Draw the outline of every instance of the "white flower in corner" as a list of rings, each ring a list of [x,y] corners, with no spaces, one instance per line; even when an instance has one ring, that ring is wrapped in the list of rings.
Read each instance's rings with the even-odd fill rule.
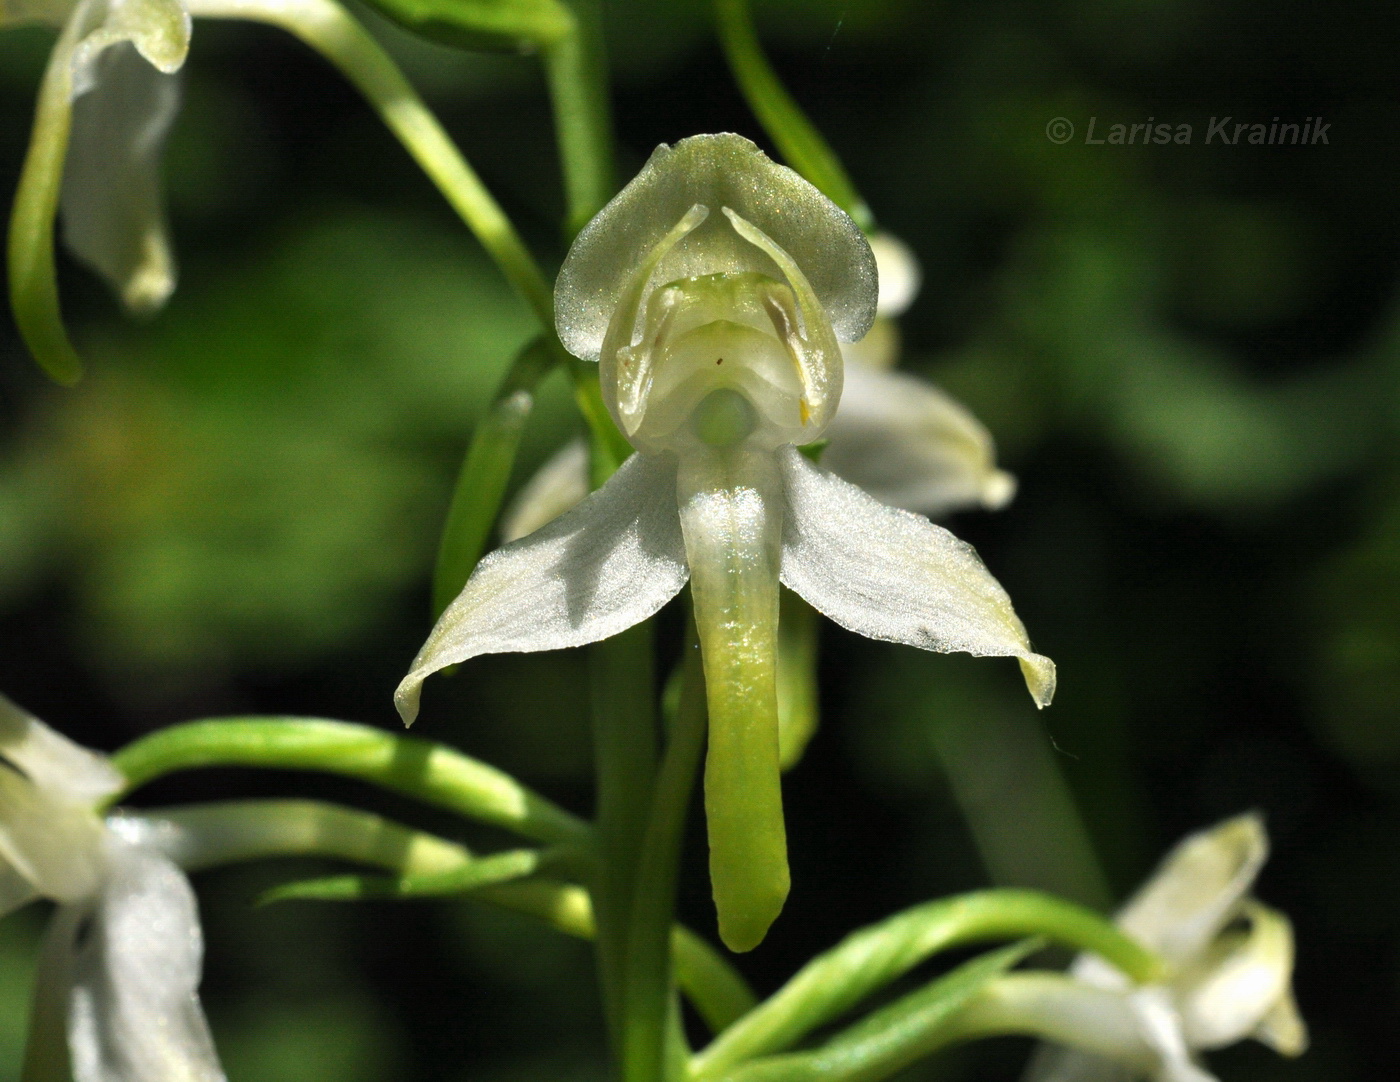
[[[1106,1082],[1135,1076],[1161,1082],[1215,1082],[1199,1061],[1199,1054],[1253,1037],[1289,1057],[1303,1053],[1308,1039],[1291,991],[1294,949],[1291,927],[1286,917],[1247,895],[1267,856],[1267,837],[1260,817],[1248,813],[1186,838],[1171,851],[1151,878],[1117,915],[1118,926],[1158,953],[1168,968],[1163,982],[1134,989],[1124,975],[1094,955],[1080,956],[1066,975],[1033,972],[1008,975],[993,982],[971,1007],[963,1022],[977,1032],[1017,1032],[1049,1038],[1057,1045],[1040,1048],[1027,1073],[1027,1082]]]
[[[165,856],[129,840],[103,822],[99,806],[124,786],[123,778],[102,756],[79,747],[0,696],[0,914],[41,896],[59,904],[41,950],[24,1078],[71,1078],[76,1082],[222,1082],[223,1076],[197,997],[202,945],[194,895],[184,875]]]
[[[811,462],[796,448],[820,438],[840,401],[843,367],[838,340],[862,337],[875,314],[876,273],[869,245],[852,221],[799,175],[770,161],[748,140],[728,134],[694,137],[656,151],[641,173],[579,234],[560,272],[555,295],[559,335],[574,356],[599,362],[603,395],[618,426],[637,451],[602,489],[544,528],[487,556],[436,626],[395,695],[401,714],[411,722],[427,675],[482,653],[569,648],[609,637],[653,615],[690,580],[704,664],[710,720],[705,787],[713,885],[722,938],[735,950],[758,944],[789,890],[780,790],[775,662],[779,580],[837,623],[864,635],[934,650],[1017,657],[1037,703],[1048,704],[1054,687],[1054,664],[1032,651],[1007,596],[970,547],[920,516],[891,508]]]

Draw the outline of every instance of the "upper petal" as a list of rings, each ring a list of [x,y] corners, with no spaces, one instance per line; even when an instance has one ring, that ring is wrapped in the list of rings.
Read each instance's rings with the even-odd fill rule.
[[[920,516],[888,506],[809,461],[791,446],[780,451],[787,501],[781,581],[838,624],[865,636],[942,652],[962,651],[981,656],[1017,656],[1031,693],[1040,707],[1049,704],[1055,690],[1054,662],[1031,651],[1025,630],[1006,594],[969,545]]]
[[[1262,818],[1256,813],[1246,813],[1184,838],[1163,860],[1154,874],[1121,910],[1116,920],[1119,926],[1162,954],[1168,961],[1180,965],[1200,956],[1234,914],[1268,856],[1268,841]]]
[[[888,504],[936,517],[959,509],[981,506],[993,511],[1004,506],[1015,493],[1015,478],[996,467],[994,443],[989,433],[965,408],[927,381],[905,374],[849,364],[845,374],[845,388],[839,407],[826,432],[829,444],[822,456],[822,465]]]
[[[7,866],[0,903],[11,906],[27,899],[15,876],[37,893],[64,903],[91,896],[103,875],[103,826],[93,807],[98,800],[119,790],[124,783],[121,775],[102,758],[68,740],[8,700],[0,696],[0,863]]]
[[[556,322],[562,342],[573,355],[596,361],[611,317],[634,269],[695,205],[713,209],[708,219],[671,248],[652,276],[655,284],[712,273],[760,272],[781,280],[779,269],[763,253],[737,235],[718,211],[726,206],[763,232],[792,257],[809,281],[838,337],[846,341],[861,338],[874,318],[878,280],[870,247],[854,221],[798,174],[771,161],[750,141],[732,133],[689,137],[672,146],[660,145],[639,174],[579,233],[560,272],[555,291]]]
[[[688,575],[676,501],[674,463],[660,457],[633,455],[600,490],[547,526],[484,557],[455,601],[445,610],[394,696],[397,707],[408,724],[416,717],[422,681],[433,672],[484,653],[527,652],[573,647],[605,639],[652,616],[685,585]]]
[[[143,313],[161,306],[175,287],[175,270],[166,234],[159,167],[162,146],[179,104],[178,76],[155,69],[131,44],[124,43],[107,50],[92,63],[93,87],[74,101],[69,151],[59,205],[68,249],[103,276],[131,310]]]
[[[203,949],[195,899],[186,877],[167,858],[108,834],[108,873],[86,929],[80,928],[72,941],[72,983],[68,1028],[74,1082],[221,1082],[224,1078],[197,995]]]

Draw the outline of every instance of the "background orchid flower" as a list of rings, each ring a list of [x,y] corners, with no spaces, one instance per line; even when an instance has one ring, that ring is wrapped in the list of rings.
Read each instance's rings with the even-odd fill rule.
[[[1308,1036],[1292,995],[1293,939],[1288,918],[1247,896],[1267,856],[1267,836],[1260,816],[1246,813],[1182,840],[1116,918],[1118,926],[1154,950],[1168,966],[1162,983],[1134,989],[1123,974],[1095,955],[1079,956],[1067,975],[1027,973],[1007,976],[987,987],[962,1023],[983,1032],[1022,1032],[1049,1037],[1065,1047],[1040,1048],[1027,1073],[1027,1082],[1106,1082],[1129,1074],[1166,1082],[1214,1082],[1196,1055],[1252,1036],[1286,1056],[1304,1052]]]
[[[103,821],[98,807],[126,785],[124,779],[103,757],[78,746],[0,696],[0,912],[7,912],[39,896],[59,903],[41,949],[24,1078],[73,1078],[74,1082],[220,1082],[224,1078],[196,993],[201,967],[202,943],[194,896],[186,878],[167,858]]]
[[[421,684],[431,672],[482,653],[563,648],[600,640],[648,618],[690,581],[704,665],[710,721],[705,783],[712,880],[722,939],[737,951],[755,947],[781,908],[789,888],[779,777],[775,667],[779,580],[839,624],[866,636],[937,650],[1016,656],[1037,703],[1047,704],[1054,690],[1054,664],[1033,651],[1006,595],[969,546],[923,518],[887,506],[811,462],[796,448],[820,437],[836,409],[843,375],[838,339],[859,339],[875,316],[876,274],[870,248],[852,220],[798,175],[772,162],[745,138],[726,134],[699,136],[658,148],[640,174],[580,232],[560,273],[555,296],[559,337],[574,356],[599,361],[603,395],[616,422],[637,451],[603,488],[548,526],[487,556],[440,619],[395,695],[405,721],[416,715]]]
[[[41,83],[34,127],[12,213],[8,255],[11,295],[19,327],[41,363],[61,382],[73,382],[82,368],[61,327],[53,256],[53,220],[61,205],[65,240],[74,254],[104,277],[132,311],[159,308],[174,288],[175,274],[164,222],[158,169],[160,150],[179,103],[176,74],[188,52],[191,19],[180,0],[22,0],[4,7],[0,26],[39,22],[62,28]]]

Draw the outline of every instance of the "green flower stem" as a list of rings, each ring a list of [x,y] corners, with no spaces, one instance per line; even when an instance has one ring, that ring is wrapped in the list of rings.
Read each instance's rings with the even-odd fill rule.
[[[988,985],[1041,944],[1031,939],[976,958],[865,1018],[815,1050],[757,1060],[739,1067],[726,1076],[726,1082],[879,1082],[948,1043],[946,1036],[961,1010]]]
[[[576,403],[588,426],[590,435],[590,482],[593,489],[601,487],[634,451],[615,424],[602,399],[597,364],[570,358],[569,371],[574,384]]]
[[[1140,983],[1158,978],[1163,965],[1156,955],[1086,908],[1035,891],[989,890],[943,899],[912,908],[849,936],[834,948],[811,961],[771,997],[723,1033],[692,1059],[695,1076],[715,1079],[740,1062],[787,1049],[806,1034],[848,1010],[867,995],[894,980],[939,951],[976,941],[1040,935],[1048,940],[1098,954]]]
[[[390,898],[395,899],[450,896],[470,893],[483,887],[519,879],[533,874],[550,860],[550,855],[527,849],[506,851],[473,859],[463,867],[425,874],[390,876],[341,875],[288,883],[266,892],[259,899],[259,905],[289,900],[352,901],[368,898]]]
[[[81,378],[83,364],[69,341],[62,319],[54,258],[54,228],[71,123],[71,66],[74,46],[84,27],[83,19],[69,18],[53,50],[40,87],[34,127],[12,208],[8,241],[8,267],[11,304],[19,332],[40,366],[57,382],[70,387]]]
[[[577,233],[615,193],[612,130],[600,6],[596,0],[568,0],[575,20],[572,32],[557,39],[542,52],[555,119],[558,146],[563,169],[567,207],[567,227],[570,237]]]
[[[596,829],[599,860],[592,891],[596,915],[599,976],[614,1046],[621,1053],[626,999],[627,956],[635,883],[642,839],[652,804],[656,773],[657,748],[653,699],[653,650],[651,621],[647,621],[589,648],[595,760],[597,779]]]
[[[651,1082],[661,1076],[668,1012],[672,997],[669,934],[672,923],[684,824],[705,739],[706,721],[704,674],[692,624],[684,650],[681,697],[670,730],[670,738],[656,783],[651,812],[641,844],[634,889],[624,981],[623,1079],[627,1082]]]
[[[353,777],[548,843],[589,843],[590,826],[502,772],[442,745],[346,722],[312,718],[248,717],[202,720],[162,729],[127,746],[113,756],[113,764],[128,778],[128,788],[113,800],[164,774],[178,770],[219,766],[239,766],[320,771]]]
[[[500,508],[524,427],[534,405],[534,393],[539,383],[554,367],[558,356],[543,337],[527,345],[512,364],[481,421],[477,425],[457,481],[441,539],[434,579],[433,602],[435,619],[459,593],[481,557]]]
[[[472,865],[476,858],[464,846],[412,829],[372,813],[315,800],[293,799],[245,799],[142,810],[141,818],[172,825],[176,830],[168,837],[158,828],[153,840],[186,871],[280,856],[315,855],[378,867],[397,875],[416,876],[450,873]]]
[[[746,0],[715,0],[719,36],[734,76],[751,108],[788,163],[798,172],[851,216],[863,231],[870,234],[876,228],[873,215],[846,172],[840,160],[777,77],[761,48]]]
[[[478,238],[515,289],[525,299],[548,334],[553,335],[552,288],[507,217],[434,116],[391,59],[367,31],[335,0],[293,0],[275,5],[262,0],[191,0],[189,7],[194,16],[254,20],[281,27],[296,36],[329,60],[357,87]]]

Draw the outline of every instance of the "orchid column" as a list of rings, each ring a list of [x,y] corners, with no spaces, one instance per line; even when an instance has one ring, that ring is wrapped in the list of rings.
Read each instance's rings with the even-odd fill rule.
[[[481,653],[557,649],[599,641],[647,619],[691,581],[710,711],[705,784],[713,888],[721,936],[732,950],[757,946],[782,907],[789,887],[780,788],[775,667],[779,580],[838,623],[860,634],[934,650],[1017,657],[1038,705],[1053,696],[1054,664],[1031,649],[1009,600],[970,547],[921,516],[889,507],[811,462],[798,448],[818,440],[838,406],[842,382],[841,340],[858,340],[874,319],[878,281],[869,244],[850,218],[797,174],[772,162],[745,138],[727,134],[698,136],[658,149],[638,176],[579,234],[561,271],[554,294],[559,339],[574,356],[599,363],[604,398],[618,426],[637,451],[601,490],[555,521],[486,557],[439,621],[395,696],[403,717],[413,720],[426,676]]]

